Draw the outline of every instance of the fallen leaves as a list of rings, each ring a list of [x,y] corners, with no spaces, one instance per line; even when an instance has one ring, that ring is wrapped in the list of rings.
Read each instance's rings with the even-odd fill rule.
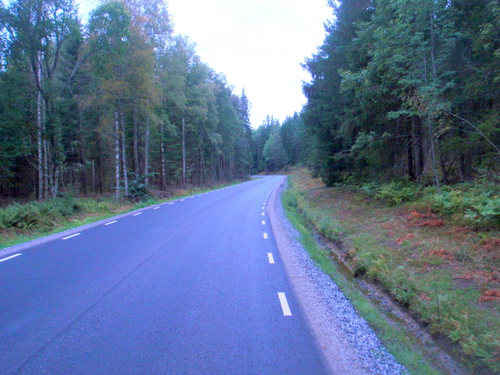
[[[455,260],[455,258],[454,254],[450,251],[445,249],[438,249],[436,250],[430,250],[429,253],[430,255],[441,258],[449,260]]]
[[[490,290],[488,291],[484,291],[482,295],[479,299],[479,302],[483,302],[490,301],[500,300],[500,290]]]
[[[441,219],[437,219],[430,209],[429,212],[424,214],[420,213],[416,211],[411,211],[409,216],[407,216],[407,220],[414,223],[415,226],[420,227],[441,227],[446,225],[445,221]]]
[[[409,240],[415,237],[414,234],[408,234],[402,237],[397,240],[396,239],[396,243],[399,245],[402,245],[404,242]]]
[[[421,222],[419,222],[415,224],[417,227],[441,227],[446,225],[446,223],[444,220],[438,219],[431,219]]]
[[[419,297],[420,297],[421,300],[427,301],[431,301],[433,299],[429,297],[427,293],[421,293]]]

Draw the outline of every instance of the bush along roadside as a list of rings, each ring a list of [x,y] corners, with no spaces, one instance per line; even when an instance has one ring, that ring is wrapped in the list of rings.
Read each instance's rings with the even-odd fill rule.
[[[449,345],[450,352],[472,373],[495,373],[500,371],[500,291],[499,268],[500,241],[496,221],[496,209],[488,210],[497,197],[494,191],[485,191],[482,198],[478,198],[478,189],[483,191],[485,187],[461,186],[456,189],[445,187],[439,192],[440,197],[448,197],[440,207],[439,199],[434,199],[432,191],[417,194],[409,188],[396,197],[398,189],[395,183],[384,186],[358,187],[340,186],[327,188],[319,180],[311,178],[305,169],[294,171],[290,177],[292,187],[287,205],[295,209],[329,242],[334,244],[339,259],[347,265],[354,276],[376,283],[386,290],[398,304],[419,320],[426,330]],[[473,207],[477,214],[483,206],[483,218],[480,222],[466,218],[469,207]],[[486,211],[493,213],[487,218]],[[473,195],[475,202],[469,202]]]

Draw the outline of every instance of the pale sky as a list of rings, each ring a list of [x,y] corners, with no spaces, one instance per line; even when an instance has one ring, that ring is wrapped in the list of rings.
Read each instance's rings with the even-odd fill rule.
[[[269,114],[282,122],[288,116],[300,111],[306,100],[302,92],[302,81],[310,81],[310,76],[300,65],[306,58],[311,56],[323,42],[325,35],[323,23],[332,18],[332,11],[327,5],[327,0],[168,0],[168,8],[174,24],[174,33],[188,36],[196,45],[196,50],[201,59],[215,71],[226,76],[228,84],[234,88],[234,93],[240,95],[243,87],[251,104],[251,119],[253,128],[257,128]],[[81,11],[87,12],[95,7],[95,0],[82,0]]]

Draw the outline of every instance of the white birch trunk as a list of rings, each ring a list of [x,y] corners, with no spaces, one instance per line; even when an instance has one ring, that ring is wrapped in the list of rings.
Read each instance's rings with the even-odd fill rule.
[[[115,126],[114,128],[115,146],[115,190],[116,188],[115,194],[115,198],[117,201],[120,200],[120,144],[119,129],[119,125],[118,112],[115,112]]]
[[[162,121],[160,129],[161,135],[161,137],[160,154],[161,152],[161,177],[162,181],[161,182],[161,186],[162,190],[166,190],[166,181],[167,183],[166,174],[166,168],[165,151],[164,130],[164,125]]]
[[[139,162],[138,138],[138,133],[137,114],[137,110],[136,106],[134,106],[133,113],[133,142],[134,164],[134,169],[136,176],[136,178],[138,178],[140,173]]]
[[[149,150],[150,126],[150,122],[149,115],[146,120],[146,131],[145,138],[144,165],[145,183],[147,187],[149,184]]]
[[[182,121],[182,187],[184,188],[186,185],[186,154],[185,135],[185,120],[183,116]]]
[[[44,199],[49,197],[49,190],[50,182],[49,177],[50,179],[49,172],[49,157],[48,159],[49,152],[48,147],[48,143],[46,139],[42,139],[43,147],[43,163],[44,185]],[[41,131],[45,132],[45,126]],[[43,118],[43,113],[42,116],[42,122],[44,121]]]
[[[38,124],[37,133],[37,157],[38,179],[38,199],[43,201],[44,197],[44,183],[43,160],[43,128],[42,105],[42,95],[39,90],[37,101],[37,120]]]
[[[120,117],[119,115],[121,126],[121,133],[120,131],[121,136],[122,156],[123,175],[124,181],[124,191],[125,197],[128,197],[128,182],[127,167],[126,146],[125,127],[122,113],[120,113]]]

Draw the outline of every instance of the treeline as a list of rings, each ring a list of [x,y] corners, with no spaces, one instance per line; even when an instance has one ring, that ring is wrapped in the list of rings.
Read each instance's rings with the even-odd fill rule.
[[[44,198],[56,197],[62,192],[103,194],[114,191],[116,199],[142,194],[146,185],[161,189],[218,182],[247,177],[252,169],[251,136],[248,100],[244,92],[239,96],[234,94],[223,76],[216,73],[197,56],[194,46],[187,38],[173,35],[171,18],[163,0],[139,0],[107,1],[91,12],[88,24],[82,25],[74,0],[14,0],[7,7],[2,3],[0,9],[0,196]]]
[[[314,139],[308,132],[305,124],[301,115],[295,113],[292,117],[288,117],[281,125],[278,120],[268,116],[261,126],[253,131],[252,147],[253,167],[253,173],[268,172],[286,171],[290,165],[308,165],[312,159],[311,153],[314,151]]]
[[[500,154],[500,6],[497,0],[376,0],[347,0],[329,2],[334,12],[334,20],[326,25],[327,36],[316,54],[303,64],[312,75],[312,81],[303,86],[308,101],[301,116],[314,140],[311,165],[327,184],[349,181],[380,180],[385,181],[400,177],[426,184],[440,185],[471,180],[479,173],[485,176],[498,174]]]

